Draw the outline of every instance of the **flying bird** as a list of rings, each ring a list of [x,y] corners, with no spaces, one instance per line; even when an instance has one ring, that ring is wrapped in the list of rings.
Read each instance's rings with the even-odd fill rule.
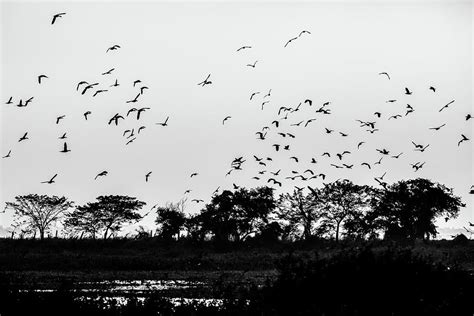
[[[284,46],[286,48],[288,44],[297,39],[298,39],[298,37],[294,37],[294,38],[289,39]]]
[[[115,68],[113,68],[101,74],[103,75],[107,75],[113,73],[111,72],[115,70]]]
[[[126,103],[136,103],[138,100],[138,96],[139,98],[140,94],[141,93],[137,94],[135,98],[131,100],[126,101]]]
[[[253,64],[247,64],[247,66],[254,68],[255,68],[256,64],[258,61],[257,59]]]
[[[8,151],[10,152],[6,153],[8,154],[2,157],[3,158],[9,158],[11,154],[11,150]]]
[[[94,97],[100,93],[106,92],[109,90],[98,90],[93,94],[93,98]]]
[[[108,174],[108,172],[107,171],[103,171],[99,173],[98,173],[94,179],[95,181],[98,177],[107,176]]]
[[[60,115],[62,116],[58,116],[56,119],[56,124],[60,124],[59,123],[60,120],[65,118],[65,115]]]
[[[156,123],[156,125],[167,126],[168,126],[167,121],[168,123],[169,115],[163,123]]]
[[[109,121],[108,123],[109,125],[113,122],[115,122],[116,127],[118,124],[119,119],[124,119],[124,117],[120,115],[118,114],[120,113],[116,113]]]
[[[385,75],[390,81],[390,77],[388,73],[386,72],[382,72],[378,74],[381,75]]]
[[[120,85],[118,82],[118,79],[116,79],[114,84],[113,84],[109,87],[116,87]]]
[[[142,81],[138,79],[139,80],[135,80],[133,83],[133,87],[135,87],[135,85],[142,82]]]
[[[207,80],[209,79],[211,74],[209,74],[206,78],[206,79],[199,83],[197,84],[200,85],[203,87],[208,84],[212,84],[212,81]]]
[[[411,91],[407,88],[405,86],[405,94],[407,95],[411,95],[412,93],[412,91]]]
[[[43,75],[39,75],[38,78],[38,83],[41,84],[41,79],[44,78],[50,78],[48,76],[41,74]]]
[[[116,45],[114,45],[110,47],[106,50],[106,54],[108,51],[118,50],[116,49],[121,48],[120,46],[115,44]]]
[[[86,121],[88,119],[88,115],[92,114],[91,113],[91,111],[87,111],[83,114],[85,118]]]
[[[68,143],[64,142],[63,149],[59,152],[66,153],[72,151],[68,149],[67,144]]]
[[[81,81],[77,84],[76,91],[78,91],[80,86],[84,84],[88,85],[87,84],[89,83],[85,81]]]
[[[4,104],[12,104],[12,98],[14,97],[10,96],[9,100]]]
[[[462,139],[458,142],[458,147],[462,142],[467,141],[470,139],[465,136],[466,135],[461,134]]]
[[[55,22],[57,18],[63,18],[61,17],[67,13],[58,13],[54,15],[51,23],[53,25]]]
[[[195,172],[191,174],[190,177],[191,178],[198,175],[198,174],[199,173]]]
[[[68,133],[64,133],[63,135],[58,138],[59,139],[66,139],[67,138],[66,135]]]
[[[150,172],[148,172],[145,176],[145,181],[148,182],[148,180],[152,172],[151,170]]]
[[[439,130],[447,124],[442,124],[442,125],[435,127],[428,128],[431,130],[435,130],[438,131]]]
[[[304,31],[301,31],[299,35],[298,36],[298,37],[303,36],[301,35],[306,33],[307,34],[311,34],[312,33],[306,30],[302,30]]]
[[[368,167],[370,170],[371,168],[371,167],[369,163],[365,162],[361,163],[362,167],[364,165]]]
[[[140,94],[142,95],[144,92],[144,90],[149,89],[147,86],[142,86],[144,87],[140,87]]]
[[[223,119],[222,123],[224,126],[225,121],[231,118],[231,116],[227,116]]]
[[[41,182],[41,183],[45,183],[50,184],[55,183],[54,179],[56,178],[58,174],[55,174],[50,180]]]
[[[451,101],[442,107],[439,111],[440,112],[444,110],[445,108],[449,108],[447,107],[454,102],[456,101],[454,100]]]
[[[250,97],[250,100],[252,100],[252,98],[256,95],[260,93],[261,92],[253,92]]]
[[[198,203],[204,202],[204,200],[200,199],[193,199],[190,201]]]
[[[237,52],[238,52],[245,49],[249,49],[253,47],[250,46],[243,46],[239,48],[238,47]]]
[[[29,139],[27,136],[28,132],[24,132],[26,133],[17,141],[20,142],[21,142],[21,141]]]
[[[357,148],[357,149],[361,148],[359,147],[365,143],[366,142],[362,141],[358,143]]]
[[[84,95],[88,89],[90,89],[99,84],[97,83],[93,83],[95,84],[88,84],[83,90],[81,94]]]

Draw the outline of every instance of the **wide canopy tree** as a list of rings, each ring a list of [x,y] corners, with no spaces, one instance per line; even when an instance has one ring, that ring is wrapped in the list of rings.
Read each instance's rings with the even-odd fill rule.
[[[387,238],[394,237],[410,239],[420,238],[423,239],[428,239],[437,235],[435,220],[440,217],[447,221],[458,216],[461,207],[465,206],[460,197],[454,195],[453,190],[439,183],[434,183],[427,179],[419,178],[398,182],[388,186],[385,190],[382,191],[374,206],[374,211],[376,219],[380,228],[384,230]]]
[[[33,194],[27,194],[29,195],[17,196],[15,198],[15,202],[7,202],[6,207],[14,210],[14,226],[21,229],[34,232],[38,231],[41,239],[44,239],[45,235],[55,223],[59,222],[64,216],[69,208],[73,207],[73,202],[64,197],[52,196]]]

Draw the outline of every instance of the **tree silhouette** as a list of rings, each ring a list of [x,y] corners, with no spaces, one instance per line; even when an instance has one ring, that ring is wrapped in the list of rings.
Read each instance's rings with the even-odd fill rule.
[[[268,215],[272,212],[276,205],[273,195],[273,189],[268,187],[261,187],[254,189],[249,189],[242,188],[234,192],[225,189],[220,195],[214,195],[211,201],[194,220],[200,220],[201,236],[211,233],[217,242],[240,241],[251,235],[259,232],[265,225],[268,221]]]
[[[182,199],[176,203],[169,202],[165,206],[156,208],[157,219],[156,217],[155,222],[159,227],[157,231],[160,237],[166,240],[172,240],[175,235],[179,240],[179,235],[181,230],[184,226],[186,221],[186,217],[184,211],[185,207],[186,199]]]
[[[460,211],[460,208],[465,206],[460,197],[454,195],[452,190],[438,183],[434,183],[427,179],[418,178],[410,180],[398,182],[388,186],[386,190],[381,191],[380,195],[374,206],[374,211],[379,227],[384,230],[387,238],[396,237],[411,239],[420,238],[425,240],[437,235],[436,226],[434,222],[436,218],[442,217],[447,221],[451,218],[456,218]]]
[[[278,201],[277,216],[278,218],[286,223],[286,231],[291,235],[296,235],[302,228],[302,238],[309,240],[313,234],[314,226],[321,217],[322,214],[321,209],[321,204],[319,198],[318,198],[316,189],[312,189],[310,193],[305,196],[302,191],[295,189],[292,194],[289,193],[281,194]]]
[[[325,186],[321,189],[319,198],[324,205],[324,210],[323,215],[322,226],[329,231],[334,231],[336,242],[339,241],[340,230],[345,220],[361,216],[362,212],[368,212],[372,198],[372,189],[368,186],[362,186],[354,184],[349,180],[345,179],[325,184]]]
[[[68,214],[64,222],[66,229],[76,233],[84,233],[90,235],[94,240],[104,227],[104,221],[102,217],[102,211],[98,203],[89,203],[84,205],[76,207],[74,211]]]
[[[34,232],[38,231],[41,239],[43,240],[45,235],[50,229],[52,225],[62,219],[66,212],[73,204],[73,202],[64,197],[52,196],[33,194],[21,196],[15,196],[15,202],[7,202],[6,207],[14,210],[14,224],[16,228],[30,230]]]
[[[107,196],[98,196],[96,202],[91,202],[76,208],[76,210],[67,217],[66,224],[70,227],[74,227],[77,229],[90,233],[94,238],[99,231],[103,231],[103,238],[106,239],[111,235],[115,234],[121,230],[123,224],[136,222],[143,217],[137,213],[146,203],[138,200],[132,197],[117,195],[109,195]]]

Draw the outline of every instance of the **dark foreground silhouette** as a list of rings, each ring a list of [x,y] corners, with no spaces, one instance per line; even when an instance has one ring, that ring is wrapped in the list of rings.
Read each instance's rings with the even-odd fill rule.
[[[220,306],[207,306],[201,303],[185,303],[176,306],[165,297],[161,297],[157,294],[152,294],[143,301],[132,298],[124,305],[112,302],[105,303],[100,300],[78,300],[73,293],[66,288],[49,293],[21,292],[13,289],[6,280],[2,280],[0,299],[0,315],[198,315],[390,315],[472,315],[474,311],[472,300],[474,296],[474,276],[469,272],[456,267],[435,263],[431,259],[415,254],[410,249],[392,248],[377,252],[369,248],[354,247],[331,257],[321,257],[311,258],[291,253],[283,258],[279,263],[279,274],[276,280],[261,287],[254,286],[230,287],[215,287],[216,295],[224,299]]]

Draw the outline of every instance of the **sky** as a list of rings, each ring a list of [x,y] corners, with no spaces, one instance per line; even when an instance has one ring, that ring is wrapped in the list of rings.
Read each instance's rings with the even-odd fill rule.
[[[466,204],[457,219],[437,222],[440,228],[461,228],[473,219],[473,195],[467,194],[473,182],[472,140],[457,144],[463,134],[472,139],[474,118],[465,121],[467,113],[474,114],[472,98],[473,30],[473,2],[370,2],[279,2],[263,1],[238,3],[229,1],[133,2],[4,2],[0,4],[1,16],[1,112],[1,156],[12,154],[0,161],[0,202],[2,206],[16,196],[31,193],[67,196],[79,206],[105,194],[126,194],[147,202],[143,214],[156,204],[162,205],[188,196],[187,212],[197,213],[205,204],[190,201],[199,198],[209,203],[214,189],[231,189],[233,184],[249,187],[266,185],[271,173],[281,169],[276,195],[293,190],[294,185],[320,187],[325,182],[346,178],[358,184],[378,185],[373,178],[384,175],[388,183],[419,177],[427,178],[451,188]],[[302,173],[308,168],[327,177],[305,181],[284,179],[294,171]],[[226,176],[233,159],[242,155],[246,161],[241,169]],[[99,84],[83,95],[75,88],[80,81]],[[355,120],[376,121],[377,133],[370,133]],[[0,214],[0,225],[5,229],[11,224],[12,210]],[[285,118],[277,112],[281,106],[296,108],[300,102],[300,109]],[[136,113],[126,114],[131,107],[149,107],[137,121]],[[128,145],[124,130],[134,128],[136,139]],[[375,150],[384,148],[391,152],[379,165],[373,165],[382,155]],[[125,117],[117,126],[107,123],[117,112]],[[150,214],[140,224],[153,230],[154,215]],[[329,102],[330,116],[315,112],[325,102]],[[253,156],[273,159],[264,167],[256,162]],[[141,86],[148,87],[135,103],[125,103],[137,95]],[[412,142],[430,146],[423,152],[415,152]],[[24,100],[34,97],[27,107],[15,107],[20,98]],[[336,169],[329,164],[353,164],[353,169]],[[290,145],[290,150],[275,151],[271,144]],[[258,140],[256,133],[269,126],[265,140]],[[339,161],[335,154],[345,150],[352,152]],[[197,84],[209,75],[212,83],[203,87]],[[416,173],[409,164],[426,162]],[[67,13],[51,25],[53,14]],[[59,153],[65,140],[71,152]],[[292,133],[295,138],[279,136],[277,132]],[[56,174],[55,184],[42,184]],[[407,103],[415,109],[405,117]],[[109,175],[93,180],[104,169]],[[17,142],[26,131],[30,139]],[[169,117],[168,126],[156,125]],[[436,132],[428,128],[447,124]],[[440,112],[441,107],[453,100],[452,105]],[[270,123],[274,120],[280,120],[279,129]],[[39,74],[48,76],[38,85]],[[121,48],[106,52],[115,43]],[[109,90],[93,97],[98,89]],[[252,48],[236,51],[245,44]],[[66,115],[57,125],[56,117]],[[67,140],[57,139],[67,132]],[[367,161],[373,169],[360,165]],[[377,111],[382,113],[380,119],[373,115]],[[398,159],[389,157],[404,152]],[[11,96],[14,104],[5,104]],[[302,126],[290,126],[303,120]],[[91,110],[87,120],[82,115]],[[388,118],[401,113],[402,118]],[[149,182],[144,175],[151,171]],[[101,75],[113,67],[111,74]],[[315,119],[304,128],[305,121]],[[293,36],[297,39],[284,46]],[[117,79],[120,86],[111,87]],[[300,158],[297,164],[290,156]],[[139,126],[146,127],[137,135]],[[404,94],[407,86],[412,94]],[[251,100],[252,92],[260,92]],[[390,79],[379,72],[388,72]],[[366,142],[357,150],[357,143]],[[327,135],[325,128],[334,129]],[[312,100],[312,106],[302,102]],[[232,116],[223,124],[225,116]],[[330,158],[321,155],[330,152]]]

